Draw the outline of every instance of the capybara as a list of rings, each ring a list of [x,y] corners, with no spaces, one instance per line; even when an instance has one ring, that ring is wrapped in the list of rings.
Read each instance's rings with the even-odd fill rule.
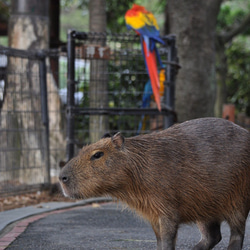
[[[222,221],[226,221],[230,227],[231,233],[228,250],[242,249],[245,231],[245,225],[250,207],[250,133],[244,129],[227,120],[216,118],[202,118],[188,121],[159,132],[127,138],[118,133],[109,138],[104,138],[93,144],[83,147],[77,156],[68,162],[61,172],[59,178],[64,194],[70,197],[79,199],[107,195],[114,197],[123,202],[150,222],[157,238],[157,249],[175,249],[178,226],[182,223],[196,223],[201,233],[201,240],[193,249],[212,249],[221,239],[220,225]]]

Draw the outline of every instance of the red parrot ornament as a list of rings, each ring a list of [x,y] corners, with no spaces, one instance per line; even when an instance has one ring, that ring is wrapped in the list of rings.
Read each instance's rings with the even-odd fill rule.
[[[159,27],[156,20],[154,16],[151,12],[147,11],[145,7],[135,4],[133,4],[132,8],[127,11],[125,15],[125,19],[126,25],[128,29],[133,29],[140,37],[141,42],[142,46],[142,54],[143,54],[147,70],[150,80],[155,100],[158,110],[161,111],[160,94],[160,84],[157,67],[157,59],[161,68],[163,68],[161,60],[157,49],[156,44],[158,42],[162,44],[165,44],[163,40],[160,38]]]

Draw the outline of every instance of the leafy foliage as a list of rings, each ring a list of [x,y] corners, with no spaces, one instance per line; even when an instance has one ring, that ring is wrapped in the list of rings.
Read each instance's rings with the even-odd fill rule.
[[[122,0],[118,1],[114,0],[106,0],[107,15],[107,29],[110,31],[115,32],[119,31],[120,32],[124,32],[126,31],[126,27],[124,17],[125,12],[129,9],[134,1],[132,0]],[[89,0],[61,0],[61,6],[64,11],[72,11],[72,7],[74,9],[79,9],[79,10],[88,12],[88,8]],[[86,23],[88,23],[88,21],[86,21],[81,24],[86,27]],[[86,32],[89,29],[85,29]],[[79,29],[82,30],[84,29]]]
[[[243,42],[237,41],[232,44],[227,50],[228,64],[228,76],[227,80],[228,94],[228,98],[229,102],[234,103],[238,111],[246,112],[247,115],[250,116],[250,73],[249,75],[250,69],[250,49],[246,48]]]
[[[225,2],[227,3],[223,4],[219,13],[217,20],[217,31],[220,32],[225,32],[229,31],[234,27],[238,25],[243,21],[245,17],[249,12],[250,6],[247,8],[243,8],[243,6],[238,6]],[[250,34],[250,28],[243,34]]]
[[[0,21],[3,22],[8,22],[9,14],[10,14],[9,12],[10,0],[5,0],[3,1],[4,0],[0,1]]]
[[[118,0],[120,1],[114,0],[108,0],[106,1],[107,7],[107,21],[108,29],[112,31],[113,32],[117,32],[117,31],[121,32],[125,32],[126,30],[126,28],[124,16],[125,12],[129,9],[134,1],[132,0]]]
[[[235,104],[238,112],[245,112],[250,115],[250,73],[249,75],[250,69],[250,26],[244,30],[244,32],[239,35],[226,45],[226,49],[225,53],[227,57],[228,74],[226,79],[227,91],[227,98],[228,102]],[[217,32],[222,35],[231,31],[235,27],[241,24],[244,19],[250,12],[250,0],[245,1],[239,0],[237,1],[225,1],[221,8],[220,12],[218,16],[217,25]]]
[[[127,10],[132,7],[133,2],[144,6],[153,12],[156,16],[162,14],[164,11],[166,0],[155,0],[151,1],[141,0],[122,0],[118,1],[114,0],[106,0],[107,26],[107,30],[113,32],[111,33],[117,32],[121,33],[127,31],[124,16]],[[63,12],[72,12],[76,9],[80,10],[86,14],[88,12],[88,8],[89,0],[61,0],[61,7]],[[75,22],[76,26],[77,25],[82,23],[83,28],[84,26],[85,28],[88,22],[81,17],[83,21]],[[65,17],[61,17],[64,19],[66,18],[68,22],[73,22]],[[77,17],[74,16],[74,22]],[[161,20],[158,20],[160,24]],[[79,29],[82,30],[84,29]]]

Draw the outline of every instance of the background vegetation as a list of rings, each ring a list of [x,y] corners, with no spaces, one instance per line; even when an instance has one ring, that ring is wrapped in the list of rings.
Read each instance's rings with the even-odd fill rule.
[[[250,24],[249,27],[225,44],[224,58],[226,63],[225,69],[226,73],[225,84],[223,91],[224,96],[222,101],[235,104],[238,112],[243,112],[250,116]],[[113,0],[107,0],[107,20],[108,30],[114,32],[126,32],[126,29],[124,19],[124,14],[128,8],[130,8],[133,2],[143,5],[154,13],[158,21],[162,34],[164,30],[166,0],[153,0],[149,1],[143,0],[138,0],[134,1],[130,0],[123,0],[119,1]],[[60,38],[65,43],[67,30],[72,29],[88,31],[89,27],[89,15],[88,4],[89,0],[61,0],[61,8],[60,23],[61,21]],[[217,22],[217,34],[225,34],[238,25],[250,14],[250,0],[224,0],[221,7]],[[9,16],[9,11],[6,6],[10,5],[10,0],[2,0],[0,6],[0,20],[7,20]],[[8,42],[7,37],[0,36],[0,44],[7,46]],[[217,61],[217,71],[221,67],[222,61]]]
[[[250,117],[250,25],[246,28],[242,33],[235,37],[229,42],[226,44],[225,53],[227,65],[226,88],[226,102],[235,104],[238,112],[244,112]],[[250,12],[250,1],[246,0],[242,1],[225,1],[221,7],[221,10],[218,17],[217,28],[217,32],[229,32],[232,27],[239,25]]]

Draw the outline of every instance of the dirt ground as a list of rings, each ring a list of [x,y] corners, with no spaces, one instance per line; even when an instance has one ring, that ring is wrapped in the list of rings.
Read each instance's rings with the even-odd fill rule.
[[[23,194],[11,196],[0,198],[0,212],[16,208],[24,207],[34,205],[38,205],[39,203],[57,201],[61,201],[72,202],[72,200],[64,197],[59,188],[53,188],[53,189],[41,191],[34,192],[26,194]]]

